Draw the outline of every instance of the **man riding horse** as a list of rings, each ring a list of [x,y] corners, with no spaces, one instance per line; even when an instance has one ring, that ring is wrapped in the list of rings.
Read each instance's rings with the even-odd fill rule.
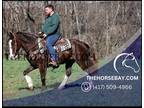
[[[8,33],[9,37],[10,53],[12,54],[12,57],[15,57],[20,49],[21,48],[25,51],[27,60],[30,64],[28,68],[23,71],[23,74],[27,82],[30,89],[34,89],[33,84],[31,77],[28,74],[34,70],[39,69],[42,85],[42,89],[46,88],[46,81],[45,83],[46,77],[47,67],[50,67],[49,63],[50,64],[54,67],[58,67],[58,64],[65,64],[65,74],[64,79],[61,83],[58,88],[60,89],[64,87],[70,77],[73,64],[76,63],[80,66],[82,70],[86,71],[89,75],[91,75],[96,72],[97,64],[96,65],[97,60],[94,52],[90,46],[84,42],[76,39],[59,39],[60,35],[60,21],[58,13],[54,12],[54,9],[52,5],[49,5],[45,7],[44,12],[45,10],[46,19],[44,25],[43,25],[41,34],[37,35],[31,34],[32,33],[16,32],[10,32]],[[46,39],[46,45],[44,41],[43,40],[40,44],[39,37],[40,37],[44,38],[40,40]],[[41,46],[43,46],[42,49],[45,49],[44,45],[45,46],[47,46],[48,52],[47,54],[47,50],[44,50],[44,53],[41,49]],[[51,61],[50,63],[48,62]]]
[[[58,55],[56,51],[53,47],[53,46],[59,38],[60,36],[60,19],[58,13],[54,11],[54,9],[53,5],[48,5],[44,8],[44,12],[46,17],[44,24],[42,28],[42,37],[46,39],[46,45],[48,50],[48,54],[49,53],[51,58],[51,62],[49,64],[57,67],[58,66],[57,63],[58,59]]]

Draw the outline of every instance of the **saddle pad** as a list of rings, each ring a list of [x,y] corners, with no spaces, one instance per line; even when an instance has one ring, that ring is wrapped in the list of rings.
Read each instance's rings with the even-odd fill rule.
[[[58,44],[54,46],[54,49],[56,49],[58,53],[59,52],[62,51],[60,52],[67,50],[71,48],[71,44],[69,40],[68,39],[64,39],[64,42]]]
[[[53,47],[57,52],[62,52],[71,48],[72,47],[70,42],[69,39],[67,39],[63,38],[62,41],[60,40],[59,39]],[[47,49],[46,46],[46,41],[42,41],[41,38],[38,38],[38,47],[40,52],[43,53],[45,49],[46,50]]]

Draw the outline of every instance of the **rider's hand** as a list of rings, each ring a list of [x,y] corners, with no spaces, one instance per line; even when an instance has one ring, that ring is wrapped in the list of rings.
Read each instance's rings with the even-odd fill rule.
[[[46,34],[42,32],[38,32],[39,37],[41,38],[45,38],[46,36]]]
[[[38,35],[41,35],[42,33],[43,32],[38,32]]]
[[[43,36],[44,39],[46,36],[46,34],[41,35]]]

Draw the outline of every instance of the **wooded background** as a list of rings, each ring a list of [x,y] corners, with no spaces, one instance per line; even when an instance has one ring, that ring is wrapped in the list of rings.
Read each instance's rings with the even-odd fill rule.
[[[45,5],[49,4],[53,4],[56,9],[56,11],[60,14],[61,26],[61,32],[64,37],[71,38],[76,38],[83,41],[87,43],[92,47],[93,47],[96,53],[98,58],[101,58],[107,56],[113,52],[122,45],[130,38],[134,35],[134,34],[142,25],[141,26],[142,5],[141,1],[3,1],[2,16],[3,38],[3,54],[7,53],[8,51],[8,42],[7,44],[8,36],[8,32],[13,31],[11,32],[23,31],[21,32],[37,33],[40,31],[45,18],[43,10]]]

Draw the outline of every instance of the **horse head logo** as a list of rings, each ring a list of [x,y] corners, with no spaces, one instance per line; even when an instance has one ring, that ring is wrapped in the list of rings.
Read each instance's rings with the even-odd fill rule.
[[[120,54],[114,59],[113,66],[116,72],[119,73],[118,69],[117,71],[116,63],[119,57],[120,59],[121,56],[125,56],[123,61],[122,62],[122,66],[124,66],[124,67],[132,69],[134,72],[134,73],[138,73],[140,70],[139,64],[138,63],[133,53],[134,52],[130,53],[122,53]],[[135,66],[129,64],[127,63],[132,62]]]

